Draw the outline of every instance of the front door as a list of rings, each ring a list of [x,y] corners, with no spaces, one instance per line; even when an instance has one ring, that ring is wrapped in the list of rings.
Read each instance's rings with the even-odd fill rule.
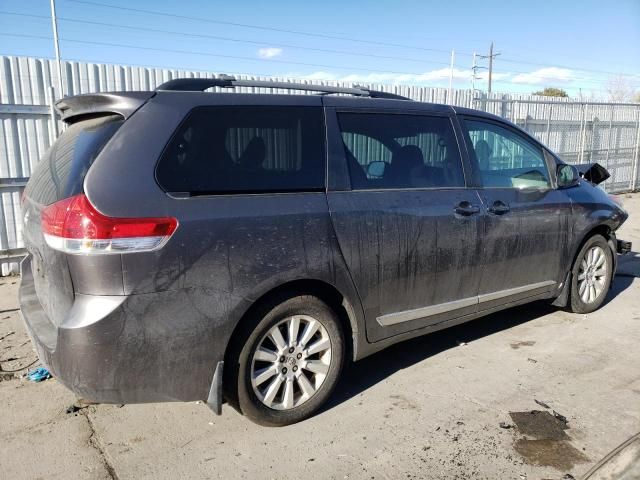
[[[482,242],[482,261],[483,265],[479,289],[479,306],[480,310],[557,290],[564,279],[561,270],[567,255],[571,209],[570,201],[562,191],[554,188],[554,182],[542,147],[523,133],[505,123],[477,117],[466,117],[461,120],[471,158],[477,168],[482,186],[479,192],[486,211],[484,232]]]
[[[480,201],[476,191],[465,189],[465,175],[455,131],[450,116],[380,112],[338,111],[327,109],[327,122],[330,150],[330,177],[345,174],[347,186],[331,178],[328,199],[331,217],[342,252],[365,310],[367,337],[372,341],[442,322],[454,317],[476,312],[477,306],[479,241],[482,225]]]

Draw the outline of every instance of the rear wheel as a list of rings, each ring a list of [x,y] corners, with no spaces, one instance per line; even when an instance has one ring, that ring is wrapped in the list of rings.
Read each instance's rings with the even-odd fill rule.
[[[605,238],[600,235],[595,235],[586,241],[577,257],[572,270],[571,311],[578,313],[589,313],[600,307],[604,300],[610,287],[613,274],[613,254]]]
[[[287,299],[275,305],[267,305],[256,314],[257,325],[247,338],[238,356],[237,387],[238,406],[242,413],[258,424],[270,426],[283,426],[303,420],[314,414],[331,394],[337,382],[344,359],[344,339],[339,320],[334,311],[317,297],[305,295]]]

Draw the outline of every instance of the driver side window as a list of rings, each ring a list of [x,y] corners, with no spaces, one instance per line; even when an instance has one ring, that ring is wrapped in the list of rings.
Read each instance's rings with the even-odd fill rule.
[[[524,136],[497,124],[480,120],[465,119],[464,123],[472,151],[475,156],[482,181],[483,186],[489,188],[550,188],[549,174],[542,150]]]

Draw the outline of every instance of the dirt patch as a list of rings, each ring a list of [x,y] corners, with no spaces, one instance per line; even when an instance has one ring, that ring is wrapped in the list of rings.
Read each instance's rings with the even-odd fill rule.
[[[566,424],[556,418],[548,412],[544,411],[533,410],[526,412],[511,412],[510,415],[518,430],[522,434],[537,440],[566,440],[569,438],[565,431],[568,428]]]
[[[588,462],[590,460],[583,453],[571,445],[568,441],[546,440],[538,440],[518,439],[515,444],[515,449],[525,460],[529,464],[544,466],[550,466],[564,472],[571,470],[576,464]]]
[[[567,433],[568,428],[566,420],[560,414],[554,415],[546,411],[533,410],[526,412],[509,412],[518,432],[525,437],[517,439],[514,446],[515,450],[522,456],[526,463],[533,465],[549,466],[564,472],[571,470],[576,464],[588,462],[589,458],[570,443],[570,438]]]
[[[514,349],[518,349],[521,347],[529,347],[535,345],[536,341],[518,341],[520,342],[515,342],[510,344],[511,348]]]

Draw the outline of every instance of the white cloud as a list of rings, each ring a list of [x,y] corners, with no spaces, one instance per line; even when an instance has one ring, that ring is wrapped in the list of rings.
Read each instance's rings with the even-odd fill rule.
[[[283,50],[281,48],[271,47],[267,47],[265,48],[260,48],[258,51],[258,56],[262,58],[273,58],[278,56],[282,54]]]
[[[527,73],[522,73],[513,77],[511,81],[518,84],[527,84],[536,85],[552,83],[564,83],[573,81],[575,79],[574,72],[570,69],[555,67],[546,67]]]

